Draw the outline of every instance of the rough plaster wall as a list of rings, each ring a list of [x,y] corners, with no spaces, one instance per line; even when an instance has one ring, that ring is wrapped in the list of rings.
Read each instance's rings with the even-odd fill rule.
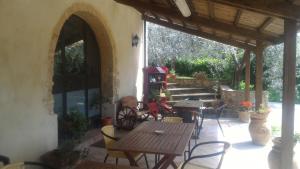
[[[49,58],[49,53],[53,39],[54,30],[65,11],[70,7],[76,3],[79,10],[84,3],[95,9],[102,17],[98,19],[103,21],[110,34],[112,46],[113,59],[115,67],[110,70],[115,79],[113,86],[115,99],[123,96],[136,94],[137,65],[139,57],[141,44],[138,48],[131,48],[131,36],[133,32],[138,34],[142,32],[142,23],[140,15],[134,9],[117,4],[112,0],[4,0],[0,0],[0,110],[0,153],[11,157],[13,161],[24,160],[35,160],[40,155],[46,151],[53,149],[57,146],[57,116],[52,113],[52,99],[49,94],[51,92],[52,66],[53,58]]]

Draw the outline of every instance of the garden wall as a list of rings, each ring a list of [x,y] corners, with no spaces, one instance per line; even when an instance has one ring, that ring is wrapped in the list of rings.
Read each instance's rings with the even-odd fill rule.
[[[221,96],[223,100],[224,98],[225,103],[230,107],[234,109],[235,108],[240,107],[240,103],[245,100],[245,91],[241,90],[234,90],[228,87],[229,86],[223,86],[222,84],[221,89]],[[268,104],[268,92],[266,91],[264,91],[263,96],[263,104],[266,105]],[[250,101],[253,103],[255,103],[255,91],[250,91]]]
[[[179,87],[192,87],[207,88],[211,88],[215,85],[217,84],[215,83],[217,82],[206,79],[198,79],[194,78],[184,79],[177,78],[175,81],[175,82],[178,88]]]

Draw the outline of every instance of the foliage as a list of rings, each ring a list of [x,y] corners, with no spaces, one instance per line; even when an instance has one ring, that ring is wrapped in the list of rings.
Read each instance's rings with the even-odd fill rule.
[[[234,70],[231,61],[233,61],[229,58],[222,59],[209,57],[204,57],[192,60],[188,59],[179,59],[175,61],[176,74],[182,76],[187,76],[191,77],[194,74],[198,72],[202,72],[206,74],[208,78],[217,79],[231,79]],[[172,60],[168,60],[167,66],[170,66],[170,61]]]
[[[272,130],[272,136],[275,137],[280,137],[281,133],[281,127],[277,126],[271,126]],[[296,142],[300,142],[300,133],[295,133],[293,139],[294,137],[294,141]]]
[[[235,64],[233,58],[237,58],[241,61],[243,50],[230,46],[213,41],[208,40],[204,39],[188,34],[167,28],[151,23],[147,23],[147,31],[148,37],[147,41],[148,51],[148,56],[150,65],[165,65],[173,70],[175,68],[177,75],[186,76],[192,76],[196,72],[203,71],[207,73],[209,78],[224,79],[233,79],[234,69]],[[221,72],[225,72],[222,75]]]
[[[271,110],[269,107],[263,104],[261,104],[257,112],[258,113],[269,113]]]
[[[65,47],[65,58],[64,70],[66,75],[73,75],[84,74],[84,58],[83,41],[79,41],[71,45]],[[63,73],[62,66],[63,59],[61,54],[61,50],[59,50],[55,53],[55,57],[54,72],[55,76],[62,76]]]
[[[234,73],[236,65],[242,61],[243,54],[243,50],[216,42],[204,39],[198,37],[174,30],[150,23],[147,23],[148,40],[147,38],[148,46],[148,53],[149,63],[156,65],[166,65],[170,68],[175,68],[177,74],[183,76],[192,76],[194,72],[202,71],[207,72],[208,78],[221,79],[228,79],[232,81],[234,78]],[[263,89],[269,91],[269,95],[270,101],[280,102],[282,97],[283,58],[283,44],[278,44],[266,48],[264,52],[264,63],[263,68],[264,72],[263,79]],[[296,77],[296,103],[300,103],[300,37],[297,40],[297,58],[296,62],[297,66]],[[255,54],[251,51],[251,84],[255,84]],[[244,77],[244,72],[241,76]]]
[[[246,87],[244,86],[246,86],[245,81],[241,81],[239,84],[239,90],[245,90]],[[253,90],[254,89],[254,85],[252,85],[250,84],[249,88],[250,86],[250,90]]]
[[[60,125],[63,127],[64,133],[65,134],[69,135],[71,138],[71,140],[76,140],[80,139],[87,130],[88,128],[88,122],[85,117],[82,113],[75,109],[71,111],[64,117],[63,116],[61,120],[60,118]]]

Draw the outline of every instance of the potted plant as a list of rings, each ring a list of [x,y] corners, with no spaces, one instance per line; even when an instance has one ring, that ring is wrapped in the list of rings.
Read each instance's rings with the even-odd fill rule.
[[[252,103],[249,101],[243,101],[242,103],[241,101],[241,106],[239,112],[239,117],[240,121],[247,123],[250,121],[250,114],[252,111]]]
[[[273,145],[272,149],[269,154],[268,156],[268,160],[269,168],[272,169],[280,169],[281,165],[281,137],[276,137],[271,141],[273,141]],[[294,152],[293,167],[292,169],[298,169],[300,168],[300,164],[297,161],[298,158],[299,160],[299,153]],[[300,140],[300,133],[296,133],[294,136],[294,147]]]
[[[85,117],[82,113],[75,109],[71,111],[68,114],[63,117],[59,119],[59,124],[61,129],[60,134],[63,140],[58,147],[58,148],[53,150],[46,153],[41,156],[41,161],[42,161],[46,164],[55,168],[65,168],[74,165],[80,158],[80,151],[75,150],[75,146],[80,143],[80,141],[83,135],[84,135],[88,128],[88,123]]]
[[[40,157],[42,162],[54,168],[66,168],[74,165],[80,158],[80,151],[74,150],[75,145],[75,141],[73,140],[70,140],[66,141],[56,149],[55,149],[44,154]]]
[[[256,111],[251,112],[250,117],[249,131],[251,136],[252,140],[253,143],[259,145],[263,145],[263,146],[267,144],[271,136],[271,132],[270,128],[267,123],[267,118],[270,112],[270,109],[265,105],[261,105],[259,109]]]

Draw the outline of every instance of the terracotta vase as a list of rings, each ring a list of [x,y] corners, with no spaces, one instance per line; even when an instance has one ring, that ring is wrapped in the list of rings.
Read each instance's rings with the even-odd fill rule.
[[[104,117],[103,119],[102,117],[101,124],[102,126],[111,125],[113,125],[113,121],[112,117]]]
[[[252,140],[253,143],[258,145],[262,145],[263,146],[267,144],[271,136],[271,132],[270,127],[267,123],[267,119],[268,113],[254,113],[252,114],[251,115],[251,121],[249,125],[249,130]]]
[[[277,137],[273,139],[273,145],[272,149],[269,154],[268,156],[268,160],[269,168],[272,169],[281,169],[281,138],[279,137]],[[299,164],[298,164],[296,159],[300,158],[299,157],[299,155],[294,152],[293,167],[292,169],[298,169],[300,168]]]
[[[250,119],[250,112],[248,111],[239,111],[239,117],[240,121],[245,123],[249,123]]]

